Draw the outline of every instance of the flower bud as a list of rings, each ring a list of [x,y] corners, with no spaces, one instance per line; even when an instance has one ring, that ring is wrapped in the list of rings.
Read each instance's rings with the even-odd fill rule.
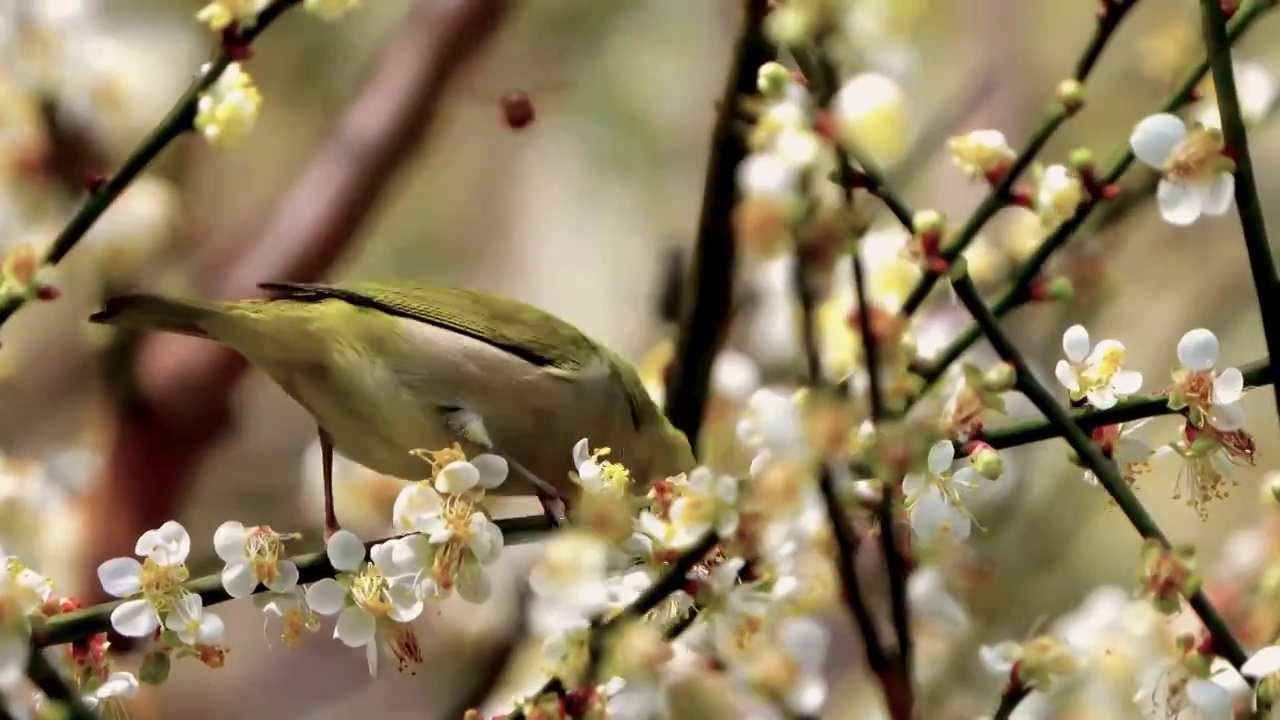
[[[1073,284],[1069,277],[1063,276],[1059,276],[1050,280],[1045,284],[1044,291],[1044,299],[1050,301],[1066,302],[1072,299],[1074,292]]]
[[[1195,650],[1191,650],[1185,654],[1181,660],[1182,665],[1190,675],[1197,678],[1206,679],[1210,676],[1212,659]]]
[[[805,44],[812,39],[817,27],[816,19],[808,7],[793,5],[786,5],[773,10],[765,18],[763,29],[766,37],[774,46],[787,48]]]
[[[1084,88],[1081,82],[1075,79],[1068,79],[1061,82],[1058,86],[1056,94],[1056,99],[1068,116],[1074,115],[1084,107]]]
[[[998,480],[1004,474],[1004,463],[998,452],[989,446],[984,445],[977,452],[970,456],[971,463],[975,470],[983,477],[992,481]]]
[[[922,210],[915,213],[913,220],[913,230],[916,235],[920,236],[933,234],[939,235],[946,230],[946,221],[944,216],[940,213],[934,210]]]
[[[988,369],[983,376],[983,383],[984,389],[990,392],[1007,392],[1013,390],[1017,381],[1017,370],[1012,364],[1005,362],[1000,362]]]
[[[1076,148],[1069,154],[1068,165],[1072,170],[1081,175],[1093,171],[1096,165],[1096,160],[1092,151],[1086,148]]]
[[[153,651],[146,656],[139,670],[138,677],[141,682],[152,685],[160,685],[168,679],[171,667],[171,661],[168,653],[161,651]]]
[[[783,96],[792,80],[790,71],[780,63],[771,60],[760,67],[757,78],[757,87],[760,94],[770,99],[775,99]]]

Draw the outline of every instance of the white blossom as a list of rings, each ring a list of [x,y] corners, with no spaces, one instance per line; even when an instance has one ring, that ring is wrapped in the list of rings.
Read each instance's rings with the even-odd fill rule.
[[[1222,154],[1223,143],[1220,129],[1197,126],[1190,130],[1178,116],[1166,113],[1149,116],[1138,123],[1129,140],[1136,158],[1163,173],[1157,187],[1157,200],[1162,217],[1173,225],[1190,225],[1202,214],[1217,216],[1227,212],[1234,198],[1234,164]]]
[[[116,558],[102,563],[98,569],[98,577],[105,591],[113,596],[126,599],[110,613],[112,625],[120,634],[129,637],[145,637],[160,627],[162,616],[184,592],[182,585],[189,575],[185,564],[191,545],[190,536],[182,525],[174,521],[168,521],[158,529],[145,532],[136,543],[135,554],[143,558],[141,562],[134,558]]]
[[[1065,331],[1063,337],[1063,349],[1068,359],[1059,361],[1055,368],[1055,375],[1059,381],[1070,393],[1073,400],[1086,399],[1090,405],[1099,409],[1110,409],[1123,397],[1136,393],[1140,389],[1143,378],[1141,373],[1123,368],[1126,347],[1118,341],[1109,339],[1099,342],[1096,347],[1091,347],[1088,331],[1081,325],[1073,325]]]
[[[286,536],[277,533],[267,526],[247,527],[236,521],[226,521],[215,531],[214,546],[217,554],[226,564],[221,575],[222,585],[232,597],[239,598],[249,596],[260,583],[275,593],[289,592],[298,582],[298,570],[295,563],[283,556],[283,540]]]

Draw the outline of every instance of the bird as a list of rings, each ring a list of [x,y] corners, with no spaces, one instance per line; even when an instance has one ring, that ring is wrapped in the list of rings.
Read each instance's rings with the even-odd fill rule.
[[[230,301],[140,293],[111,296],[88,321],[122,328],[168,332],[211,340],[232,349],[273,379],[317,424],[323,472],[326,539],[340,529],[333,504],[332,473],[334,451],[374,471],[411,481],[422,479],[427,469],[420,452],[458,445],[469,457],[486,452],[503,456],[516,472],[490,493],[539,496],[545,507],[560,505],[553,519],[561,523],[573,489],[574,447],[584,438],[592,448],[609,448],[608,460],[626,466],[637,487],[693,469],[696,458],[684,434],[669,422],[651,398],[634,368],[625,360],[562,319],[520,301],[471,289],[419,283],[362,281],[334,283],[261,283],[265,297]]]

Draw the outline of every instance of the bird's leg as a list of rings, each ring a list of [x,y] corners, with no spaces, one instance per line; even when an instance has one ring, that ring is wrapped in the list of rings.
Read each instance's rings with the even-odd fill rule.
[[[325,537],[326,543],[340,528],[334,508],[333,485],[333,461],[334,443],[332,437],[322,426],[318,430],[322,460],[324,507]]]
[[[512,457],[495,446],[479,414],[469,410],[457,408],[446,411],[445,415],[447,424],[459,436],[492,452],[503,457],[511,467],[536,489],[536,496],[541,504],[545,515],[556,527],[563,527],[567,525],[567,506],[563,498],[554,486],[537,476]]]

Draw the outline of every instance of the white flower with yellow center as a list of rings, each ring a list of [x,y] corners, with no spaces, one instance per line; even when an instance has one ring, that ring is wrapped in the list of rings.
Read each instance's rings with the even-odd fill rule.
[[[258,15],[269,5],[271,0],[213,0],[196,13],[196,19],[216,32],[221,32],[233,23],[237,23],[244,27],[251,27],[256,24]]]
[[[282,625],[281,639],[287,649],[293,649],[301,639],[304,632],[316,632],[320,626],[317,614],[307,605],[304,593],[296,586],[284,593],[265,593],[253,596],[254,605],[267,614],[280,618]]]
[[[126,557],[110,559],[98,567],[98,577],[105,591],[113,596],[126,599],[111,612],[111,622],[116,631],[127,637],[145,637],[155,631],[161,624],[161,619],[185,593],[182,585],[190,575],[185,563],[191,544],[189,535],[183,526],[175,521],[168,521],[156,530],[149,530],[140,537],[134,551],[143,561]]]
[[[469,461],[454,461],[442,468],[432,482],[417,482],[405,487],[397,498],[393,512],[396,528],[418,532],[395,542],[393,556],[399,565],[415,573],[415,586],[420,597],[445,597],[456,589],[461,597],[472,602],[484,602],[492,589],[483,568],[497,559],[504,545],[502,531],[477,504],[485,489],[494,488],[505,480],[508,468],[505,460],[495,455],[480,455]]]
[[[1220,355],[1220,344],[1215,335],[1207,329],[1199,328],[1188,332],[1180,340],[1177,346],[1177,356],[1181,367],[1174,372],[1175,387],[1171,395],[1171,405],[1189,408],[1188,418],[1193,425],[1199,426],[1206,420],[1218,431],[1232,431],[1244,427],[1245,416],[1240,404],[1244,389],[1244,377],[1238,368],[1230,367],[1216,374],[1215,367]]]
[[[798,393],[784,393],[771,388],[760,388],[751,395],[747,402],[747,407],[736,429],[739,440],[749,448],[762,451],[759,461],[762,465],[767,461],[763,458],[783,458],[806,454],[809,449],[804,434],[801,398]]]
[[[588,493],[608,493],[620,496],[628,494],[633,481],[626,466],[606,460],[611,451],[609,448],[599,448],[592,453],[588,440],[584,438],[576,443],[572,451],[573,460],[576,470],[576,482]]]
[[[955,449],[950,440],[942,440],[931,446],[927,457],[927,473],[910,473],[903,478],[903,491],[911,528],[922,541],[929,542],[941,532],[957,540],[962,540],[968,536],[971,530],[972,521],[964,506],[961,492],[977,485],[982,478],[972,466],[966,465],[952,473],[951,468],[955,460]]]
[[[365,647],[371,675],[376,673],[380,639],[386,643],[401,668],[421,661],[421,653],[411,626],[406,625],[421,614],[424,606],[415,591],[410,577],[392,559],[394,540],[374,545],[369,552],[372,562],[365,562],[365,546],[353,533],[340,530],[329,539],[326,550],[330,563],[338,573],[336,578],[324,578],[311,585],[306,592],[306,604],[320,615],[338,615],[334,637],[350,647]]]
[[[1068,327],[1063,336],[1063,349],[1068,359],[1057,362],[1054,375],[1069,392],[1072,400],[1086,399],[1094,408],[1103,409],[1114,407],[1121,398],[1138,392],[1143,379],[1141,373],[1124,369],[1125,347],[1118,341],[1109,339],[1099,342],[1096,347],[1091,345],[1088,332],[1081,324]]]
[[[778,703],[792,713],[802,716],[817,716],[825,703],[828,689],[823,673],[829,641],[828,631],[818,621],[805,617],[780,619],[760,633],[740,651],[726,654],[731,667],[731,674],[741,679],[763,697]]]
[[[297,534],[283,535],[274,531],[269,526],[255,526],[247,527],[237,521],[226,521],[215,531],[214,546],[217,554],[226,564],[221,575],[223,587],[234,599],[249,596],[260,583],[275,593],[287,592],[297,585],[298,570],[294,562],[283,556],[283,540],[298,538]]]
[[[363,0],[304,0],[304,9],[309,12],[325,20],[335,20],[353,11],[361,6]]]
[[[580,626],[610,606],[611,596],[606,582],[609,568],[609,546],[598,536],[586,532],[569,531],[558,535],[548,542],[544,552],[530,571],[529,583],[535,597],[530,609],[530,616],[536,633],[543,635],[552,635]]]
[[[182,596],[175,601],[165,619],[165,627],[174,633],[184,643],[190,646],[221,646],[225,633],[225,627],[221,618],[214,614],[205,612],[201,596],[190,593]]]
[[[728,537],[737,530],[739,517],[736,506],[738,495],[738,479],[729,475],[716,476],[709,468],[700,466],[689,473],[676,476],[663,481],[672,497],[664,519],[647,510],[640,517],[640,524],[645,531],[668,547],[680,549],[691,546],[713,529],[721,537]]]
[[[1016,156],[1015,152],[1010,148],[1004,134],[997,130],[987,129],[973,131],[965,135],[952,137],[948,141],[948,146],[953,162],[967,175],[975,179],[986,178],[1005,169],[1012,163]]]
[[[833,98],[832,105],[840,141],[867,154],[870,160],[878,164],[892,164],[903,156],[910,142],[910,126],[905,94],[895,81],[878,73],[867,72],[856,75],[845,83]]]
[[[1163,113],[1150,116],[1138,123],[1130,137],[1130,143],[1136,157],[1161,172],[1162,177],[1157,187],[1157,200],[1162,217],[1171,224],[1182,226],[1191,224],[1202,215],[1218,216],[1228,212],[1234,197],[1234,163],[1223,154],[1223,141],[1221,130],[1197,125],[1189,129],[1177,115]]]
[[[253,128],[261,111],[262,97],[252,79],[239,63],[233,62],[228,65],[212,86],[201,95],[198,101],[194,127],[213,145],[225,145],[245,137]],[[200,72],[207,71],[208,64]]]
[[[1061,164],[1054,164],[1040,172],[1036,188],[1035,208],[1044,228],[1055,228],[1074,214],[1085,197],[1085,190],[1080,180]]]

